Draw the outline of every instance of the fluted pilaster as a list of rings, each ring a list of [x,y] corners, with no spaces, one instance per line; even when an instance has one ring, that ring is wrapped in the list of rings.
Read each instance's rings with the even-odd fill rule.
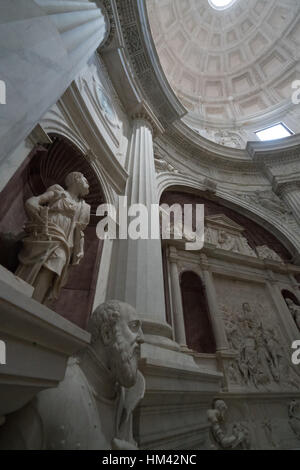
[[[296,181],[297,182],[290,182],[279,185],[277,189],[277,193],[287,205],[291,210],[299,225],[300,223],[300,182]]]
[[[217,300],[217,296],[211,272],[205,255],[200,255],[201,260],[201,264],[204,277],[204,281],[209,309],[211,323],[213,330],[215,338],[217,351],[224,351],[229,349],[224,323],[221,312],[220,312]]]
[[[134,240],[117,240],[114,252],[114,265],[110,293],[109,295],[132,305],[145,317],[150,321],[165,323],[165,307],[161,244],[159,237],[159,210],[151,212],[152,204],[158,204],[158,197],[154,162],[153,141],[153,131],[151,123],[143,117],[137,117],[133,122],[133,129],[127,164],[129,179],[126,192],[128,199],[128,207],[133,204],[142,204],[146,206],[149,216],[149,238]],[[150,221],[155,230],[156,239],[150,239]]]
[[[171,286],[172,302],[173,318],[175,333],[175,338],[176,342],[182,346],[186,346],[186,336],[185,329],[183,308],[182,303],[182,298],[179,277],[178,265],[177,264],[176,248],[170,247],[169,257]]]
[[[106,15],[96,4],[87,0],[20,0],[17,6],[9,0],[4,0],[2,7],[5,13],[0,26],[0,46],[1,50],[0,65],[0,79],[6,83],[6,105],[1,106],[0,147],[0,160],[8,156],[31,131],[46,111],[57,101],[84,66],[93,53],[106,39],[109,27]]]

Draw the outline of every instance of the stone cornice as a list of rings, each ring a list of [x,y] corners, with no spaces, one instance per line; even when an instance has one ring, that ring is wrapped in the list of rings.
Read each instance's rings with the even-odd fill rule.
[[[283,178],[282,179],[274,178],[273,185],[273,189],[275,193],[279,196],[284,195],[282,194],[294,191],[300,191],[300,176],[296,179],[291,179],[287,180]]]
[[[168,147],[169,151],[167,152],[172,158],[172,153],[179,155],[187,160],[191,159],[194,163],[199,164],[201,163],[206,166],[219,168],[221,170],[240,173],[241,171],[253,174],[258,174],[259,170],[256,165],[255,166],[251,160],[246,160],[230,159],[220,155],[206,151],[194,142],[186,138],[186,135],[172,131],[171,133],[169,128],[162,137],[157,140],[158,144],[162,144],[162,148]],[[218,147],[222,150],[221,146]]]
[[[286,163],[294,161],[299,161],[300,166],[300,134],[298,135],[294,135],[290,137],[274,141],[262,142],[248,142],[246,150],[252,159],[257,165],[262,166],[276,164]]]
[[[191,158],[200,163],[201,162],[226,170],[235,171],[244,171],[256,173],[258,170],[245,151],[226,147],[213,143],[202,137],[187,126],[182,122],[176,122],[173,126],[168,128],[164,136],[164,140],[180,154],[185,154],[187,158]],[[205,142],[206,147],[203,146]]]

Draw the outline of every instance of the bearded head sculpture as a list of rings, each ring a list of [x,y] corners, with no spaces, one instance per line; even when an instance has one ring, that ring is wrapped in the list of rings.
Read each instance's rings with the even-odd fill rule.
[[[138,366],[138,361],[140,357],[140,346],[144,341],[143,334],[141,328],[141,322],[135,309],[128,304],[116,300],[112,300],[99,305],[94,312],[90,320],[88,328],[92,335],[91,345],[96,351],[99,347],[104,349],[106,367],[109,369],[111,376],[114,381],[127,388],[132,387],[136,382]]]

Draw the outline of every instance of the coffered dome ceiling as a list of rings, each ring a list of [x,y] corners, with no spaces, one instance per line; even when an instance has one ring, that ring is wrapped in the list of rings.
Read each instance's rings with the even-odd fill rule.
[[[291,98],[293,91],[291,86],[293,81],[300,78],[299,68],[300,50],[300,0],[237,0],[230,2],[228,8],[218,9],[212,7],[213,0],[147,0],[149,19],[155,45],[164,71],[171,86],[188,111],[186,121],[192,127],[199,130],[222,127],[235,129],[267,125],[279,120],[288,113],[295,113],[296,106],[292,104]]]

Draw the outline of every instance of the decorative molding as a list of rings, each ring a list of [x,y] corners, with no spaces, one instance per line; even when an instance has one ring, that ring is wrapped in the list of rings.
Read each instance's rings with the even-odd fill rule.
[[[32,131],[25,140],[30,144],[34,146],[37,145],[47,144],[51,144],[53,142],[41,126],[40,124],[37,124]]]
[[[117,13],[122,35],[126,46],[126,51],[131,63],[132,67],[146,98],[163,124],[166,125],[180,118],[185,114],[185,110],[174,94],[161,69],[158,58],[156,54],[147,17],[146,0],[114,0],[113,2],[116,7]]]

